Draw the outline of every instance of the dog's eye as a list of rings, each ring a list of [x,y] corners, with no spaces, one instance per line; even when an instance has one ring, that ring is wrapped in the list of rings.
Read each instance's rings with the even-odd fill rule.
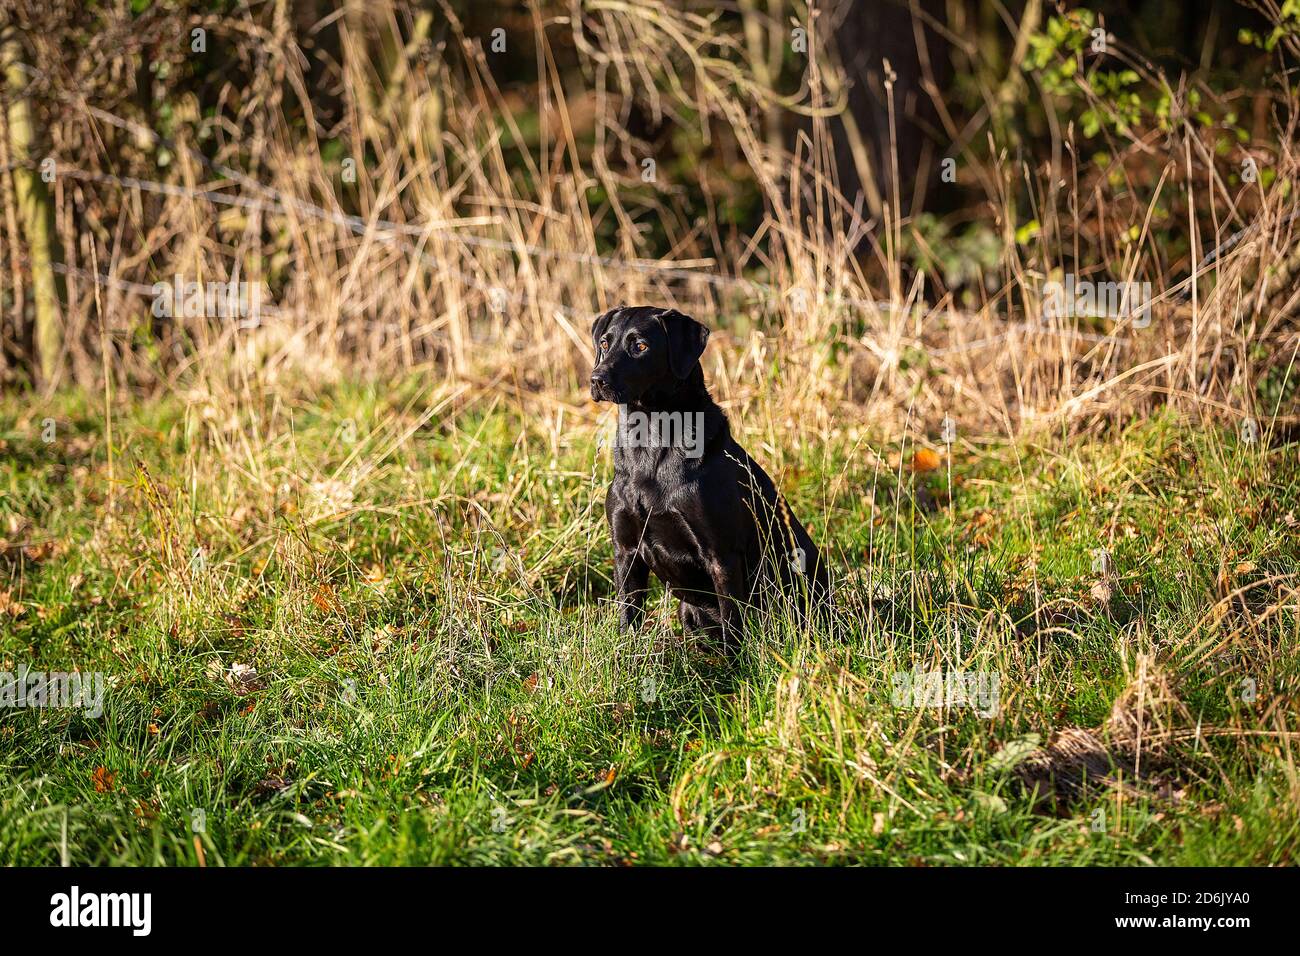
[[[598,348],[602,352],[608,348],[608,339],[602,339],[598,344]]]
[[[634,348],[637,353],[643,353],[648,350],[648,346],[646,342],[639,341],[635,343]]]

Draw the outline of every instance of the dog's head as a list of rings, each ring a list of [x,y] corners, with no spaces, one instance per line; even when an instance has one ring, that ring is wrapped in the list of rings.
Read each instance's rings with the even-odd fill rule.
[[[591,375],[592,399],[622,404],[639,401],[646,393],[671,391],[690,378],[699,367],[699,361],[708,339],[709,330],[693,319],[675,310],[641,306],[614,308],[595,319],[592,332],[597,357]]]

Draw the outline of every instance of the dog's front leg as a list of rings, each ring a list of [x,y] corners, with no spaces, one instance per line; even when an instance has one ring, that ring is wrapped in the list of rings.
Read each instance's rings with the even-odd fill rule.
[[[743,627],[742,602],[746,601],[745,576],[742,562],[738,557],[718,556],[710,561],[708,567],[718,601],[723,643],[729,651],[738,647]]]
[[[636,550],[615,548],[615,572],[619,612],[619,626],[621,631],[635,630],[640,624],[644,615],[644,603],[648,590],[649,566],[641,559]]]

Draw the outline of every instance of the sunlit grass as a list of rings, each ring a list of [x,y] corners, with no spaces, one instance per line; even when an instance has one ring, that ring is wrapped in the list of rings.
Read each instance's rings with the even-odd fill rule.
[[[39,408],[11,399],[2,408],[3,670],[104,671],[111,679],[102,720],[55,709],[0,711],[0,861],[7,863],[1001,863],[1056,864],[1292,862],[1299,831],[1292,703],[1297,668],[1296,535],[1277,533],[1300,519],[1295,445],[1252,444],[1163,415],[1094,440],[1010,444],[963,435],[937,470],[913,471],[916,435],[894,440],[847,432],[795,435],[772,470],[835,563],[840,613],[828,633],[809,633],[783,619],[758,621],[735,659],[679,634],[668,603],[657,591],[643,632],[618,636],[608,600],[610,555],[602,504],[610,469],[594,421],[557,418],[478,397],[451,407],[440,387],[406,383],[324,389],[319,398],[207,413],[168,399],[116,411],[111,481],[101,411],[69,397]],[[1116,701],[1148,665],[1168,680],[1177,704],[1141,717],[1146,749],[1141,777],[1056,801],[1035,801],[1002,746],[1032,733],[1043,746],[1063,727],[1104,728]],[[1001,706],[990,720],[965,707],[925,712],[893,706],[893,675],[920,667],[997,673]],[[767,461],[762,435],[737,424],[743,439]],[[54,442],[40,436],[45,417],[57,420]]]

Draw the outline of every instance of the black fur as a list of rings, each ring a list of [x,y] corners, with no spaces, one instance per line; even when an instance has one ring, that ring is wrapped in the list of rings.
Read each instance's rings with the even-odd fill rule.
[[[710,334],[703,325],[677,311],[643,306],[617,308],[597,317],[592,330],[597,355],[590,382],[593,399],[624,405],[627,412],[676,412],[703,423],[703,434],[687,445],[661,441],[644,448],[615,441],[615,473],[605,504],[613,542],[621,628],[630,629],[640,624],[651,571],[680,599],[679,614],[684,630],[713,632],[731,646],[740,635],[743,607],[763,604],[775,593],[784,594],[805,611],[824,608],[828,600],[827,574],[818,550],[762,468],[732,438],[726,416],[708,394],[699,360]]]

